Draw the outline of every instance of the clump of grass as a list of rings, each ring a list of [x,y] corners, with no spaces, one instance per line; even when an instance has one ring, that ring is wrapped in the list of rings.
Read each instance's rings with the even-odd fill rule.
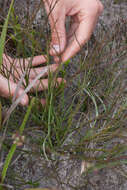
[[[107,36],[106,28],[102,27],[98,37],[93,36],[92,39],[80,53],[80,55],[64,64],[55,75],[49,73],[49,84],[46,92],[31,94],[37,98],[33,107],[29,123],[24,130],[27,139],[29,139],[29,147],[36,145],[38,148],[33,152],[29,152],[26,156],[38,154],[38,158],[43,156],[48,161],[57,161],[64,156],[71,160],[79,159],[87,166],[83,171],[85,175],[103,168],[107,168],[119,166],[126,164],[127,157],[126,152],[127,147],[126,142],[126,128],[127,116],[126,118],[127,100],[125,91],[126,87],[125,75],[126,77],[126,64],[124,64],[124,60],[126,60],[126,49],[127,45],[126,40],[126,33],[122,33],[125,26],[121,24],[125,22],[122,18],[114,27],[114,31],[111,30]],[[30,24],[26,30],[23,26],[18,23],[18,16],[16,20],[13,16],[15,11],[13,8],[13,13],[10,24],[12,29],[12,39],[15,47],[19,47],[15,50],[16,55],[25,57],[31,55],[32,57],[37,54],[42,53],[40,43],[42,36]],[[10,145],[9,136],[15,133],[15,132],[19,126],[19,117],[21,121],[26,109],[16,108],[15,109],[8,122],[8,126],[10,126],[6,132],[6,136],[2,148],[10,156]],[[54,88],[54,79],[59,75],[64,77],[67,81],[67,84],[61,83],[58,88]],[[49,55],[48,51],[50,39],[44,34],[44,39],[46,43],[44,50],[46,52],[49,59],[47,64],[51,64],[52,60]],[[29,133],[32,132],[33,136],[37,129],[42,135],[34,139],[34,137],[29,138]],[[46,98],[46,106],[40,105],[37,100],[40,98]],[[8,163],[7,159],[4,164],[9,169],[11,158]],[[23,39],[23,36],[30,43],[26,44]],[[4,174],[2,178],[4,180],[6,173],[6,168]],[[122,36],[117,35],[120,31]],[[10,175],[7,175],[7,182]],[[35,184],[31,182],[31,187]],[[23,150],[20,149],[21,155]],[[0,132],[3,136],[3,131]],[[37,39],[39,39],[37,44]]]

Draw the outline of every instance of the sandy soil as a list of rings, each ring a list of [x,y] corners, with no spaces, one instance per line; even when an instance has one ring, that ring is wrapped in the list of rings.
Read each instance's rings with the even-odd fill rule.
[[[127,190],[127,183],[126,178],[121,175],[116,168],[115,170],[111,169],[103,169],[97,172],[93,173],[88,176],[81,175],[81,161],[77,160],[71,160],[66,157],[60,157],[56,163],[56,161],[52,162],[46,162],[43,158],[36,156],[29,157],[24,154],[20,155],[16,161],[16,163],[14,163],[10,166],[16,171],[17,175],[18,173],[26,180],[38,181],[41,187],[55,187],[59,189],[68,190],[78,189],[79,190]],[[95,31],[95,36],[98,29],[103,24],[110,32],[110,28],[114,25],[112,24],[121,17],[127,18],[127,4],[126,2],[118,4],[113,4],[113,0],[103,0],[104,7],[104,11],[101,17]],[[24,13],[27,8],[25,0],[16,0],[15,3],[16,10],[20,17],[23,23],[25,22]],[[40,10],[37,15],[36,19],[34,22],[35,25],[41,24],[43,23],[42,19],[43,15]],[[36,2],[31,0],[30,10],[33,11],[34,7],[40,2],[36,0]],[[24,146],[24,150],[28,151],[32,150],[33,152],[36,147],[30,147],[26,145]],[[19,182],[13,181],[9,180],[8,183],[14,187]],[[29,183],[28,185],[13,189],[17,190],[22,190],[27,187],[29,187]],[[39,134],[28,134],[33,136],[33,135],[37,138]],[[5,4],[9,2],[5,1],[4,8],[6,10]],[[126,171],[127,171],[127,166],[123,166]],[[86,184],[87,180],[89,182],[87,186]],[[9,176],[11,176],[11,168],[10,172]],[[3,1],[1,0],[0,3],[1,5]],[[20,10],[22,6],[22,11]],[[18,176],[16,180],[18,181]]]

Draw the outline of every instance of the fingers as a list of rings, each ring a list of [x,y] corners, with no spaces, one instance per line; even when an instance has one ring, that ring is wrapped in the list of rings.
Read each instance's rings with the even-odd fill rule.
[[[92,8],[90,13],[90,11],[87,12],[89,13],[83,11],[76,15],[79,23],[78,25],[76,21],[71,28],[74,33],[70,32],[71,35],[69,36],[71,37],[67,46],[61,57],[62,62],[64,62],[66,61],[75,55],[82,47],[90,38],[96,24],[98,17],[102,10],[102,8],[99,8],[101,7],[97,5],[96,9],[92,11]],[[78,26],[77,29],[76,31],[76,26]]]
[[[39,81],[37,81],[36,86],[35,84],[31,90],[31,92],[34,92],[39,91],[37,92],[42,91],[48,89],[48,83],[49,85],[48,79],[43,79]],[[59,84],[63,82],[66,83],[66,81],[65,80],[61,78],[57,78],[56,82],[55,83],[56,88]]]
[[[65,21],[66,11],[64,6],[65,5],[60,3],[63,1],[54,0],[49,2],[47,1],[43,2],[45,3],[46,10],[49,17],[49,20],[51,28],[51,46],[50,53],[51,55],[55,55],[59,54],[64,51],[64,50],[66,43],[66,38]],[[61,10],[62,7],[62,12]]]
[[[42,55],[29,58],[23,59],[22,58],[18,59],[14,59],[9,56],[5,54],[3,56],[3,64],[5,68],[6,66],[6,70],[9,71],[15,70],[18,76],[18,72],[20,69],[20,71],[22,70],[23,72],[25,66],[25,70],[26,69],[31,66],[37,66],[42,64],[46,62],[47,58],[46,55]]]
[[[74,35],[76,31],[79,26],[79,23],[77,22],[73,19],[74,17],[70,20],[73,20],[71,22],[70,29],[67,35],[67,38],[68,44],[74,39]]]
[[[90,17],[85,18],[82,22],[81,21],[77,30],[73,35],[73,40],[71,41],[70,42],[67,47],[65,51],[64,53],[63,51],[62,58],[62,62],[65,62],[66,61],[75,55],[81,48],[89,39],[92,33],[93,29],[95,25],[95,19]]]
[[[11,81],[9,81],[1,75],[0,76],[0,95],[6,98],[13,97],[15,93],[17,85]],[[22,99],[21,98],[20,104],[24,106],[29,104],[27,103],[29,102],[27,94],[25,94]],[[17,94],[17,95],[16,99],[17,98],[22,94],[24,90],[21,88],[20,88]]]
[[[25,64],[27,64],[27,66],[30,62],[31,61],[32,62],[32,66],[37,66],[41,64],[46,62],[47,60],[47,56],[45,55],[39,55],[41,56],[36,56],[31,59],[32,58],[29,58],[25,60]]]
[[[4,69],[4,73],[8,73],[9,76],[10,74],[10,80],[15,81],[17,82],[20,77],[24,71],[24,66],[26,71],[27,67],[33,66],[37,66],[45,62],[46,62],[46,56],[40,55],[42,56],[36,56],[32,58],[22,59],[23,58],[17,59],[13,59],[9,57],[10,56],[4,54],[3,58],[4,62],[3,65],[7,67]],[[35,78],[36,75],[41,72],[42,68],[33,69],[29,68],[28,71],[28,75],[30,74],[29,78]],[[51,71],[55,71],[57,66],[55,65],[50,68],[49,66],[49,71],[51,68]]]
[[[45,7],[49,17],[49,20],[51,28],[51,36],[52,40],[51,45],[50,54],[54,56],[61,54],[62,62],[66,61],[75,55],[81,48],[89,39],[93,31],[99,16],[102,12],[103,11],[103,7],[102,3],[98,0],[84,0],[86,1],[78,0],[44,0]],[[73,22],[70,30],[69,35],[66,36],[65,22],[66,16],[67,15],[73,17],[71,18],[76,18],[76,21]],[[66,45],[66,37],[69,37],[69,40],[67,46]],[[57,57],[56,59],[55,58],[56,62],[58,61]]]
[[[51,64],[53,65],[46,66],[39,68],[35,68],[30,70],[29,77],[30,79],[34,79],[44,68],[45,71],[45,68],[48,68],[48,72],[44,74],[46,75],[43,76],[47,76],[50,70],[50,72],[55,72],[58,68],[59,65],[57,64]]]
[[[52,73],[56,71],[58,69],[59,65],[60,64],[54,64],[50,65],[42,67],[36,68],[32,68],[28,71],[27,76],[29,80],[33,79],[39,74],[40,74],[41,71],[46,69],[47,67],[48,72],[44,74],[43,77],[47,76],[49,73],[49,72],[53,72]],[[16,81],[17,83],[20,78],[23,72],[22,70],[18,68],[17,70],[16,67],[10,77],[10,80],[14,81],[14,82]],[[25,83],[25,80],[24,81]]]
[[[37,66],[41,64],[46,62],[47,60],[47,59],[46,55],[39,55],[41,56],[36,56],[29,58],[24,59],[20,58],[21,59],[15,59],[14,61],[16,66],[22,68],[20,67],[24,65],[27,66]]]
[[[10,80],[9,81],[1,75],[0,76],[0,95],[6,98],[13,97],[15,93],[17,86],[17,84],[13,82],[14,80],[13,76],[10,76]],[[31,91],[33,92],[36,91],[40,91],[44,90],[48,88],[48,79],[44,79],[39,81],[38,81]],[[29,82],[33,82],[31,81],[41,72],[42,68],[35,68],[36,69],[31,69],[31,71],[29,75]],[[48,68],[50,72],[55,72],[57,69],[59,65],[58,64],[54,64],[49,66],[43,67],[43,69]],[[27,103],[29,102],[27,94],[25,94],[22,99],[21,98],[20,104],[24,106],[29,104]],[[16,78],[15,78],[18,83],[18,77],[19,79],[22,72],[20,69],[18,69],[13,72],[16,72],[12,74],[14,74]],[[23,87],[18,90],[17,96],[16,98],[20,97],[20,95],[24,92]],[[64,79],[58,78],[55,84],[56,86],[62,82],[63,81],[65,83]],[[41,102],[43,104],[46,102],[42,99]],[[48,74],[47,72],[46,74]]]
[[[51,56],[59,54],[63,52],[66,44],[66,38],[65,25],[64,27],[65,23],[65,18],[63,17],[64,18],[59,18],[59,20],[57,20],[53,23],[55,23],[54,26],[50,25],[52,26],[51,29],[52,30],[51,35],[52,40],[51,44],[50,55],[53,55]]]

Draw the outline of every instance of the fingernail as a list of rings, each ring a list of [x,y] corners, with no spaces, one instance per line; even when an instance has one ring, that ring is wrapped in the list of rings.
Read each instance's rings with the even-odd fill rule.
[[[27,106],[29,101],[28,98],[29,97],[24,97],[26,98],[22,98],[21,102],[20,102],[22,106]]]
[[[60,48],[59,45],[54,45],[52,46],[54,51],[56,52],[54,53],[59,53],[60,52]]]

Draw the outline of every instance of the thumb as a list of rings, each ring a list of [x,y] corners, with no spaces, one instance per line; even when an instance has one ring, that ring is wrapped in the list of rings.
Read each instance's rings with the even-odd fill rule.
[[[51,38],[50,53],[51,55],[55,55],[59,54],[64,51],[64,49],[66,45],[66,35],[65,22],[66,14],[65,9],[62,5],[61,7],[61,3],[59,0],[56,4],[48,5],[46,3],[46,10],[49,16],[49,21],[51,29]],[[62,10],[61,12],[61,8],[62,6]]]

